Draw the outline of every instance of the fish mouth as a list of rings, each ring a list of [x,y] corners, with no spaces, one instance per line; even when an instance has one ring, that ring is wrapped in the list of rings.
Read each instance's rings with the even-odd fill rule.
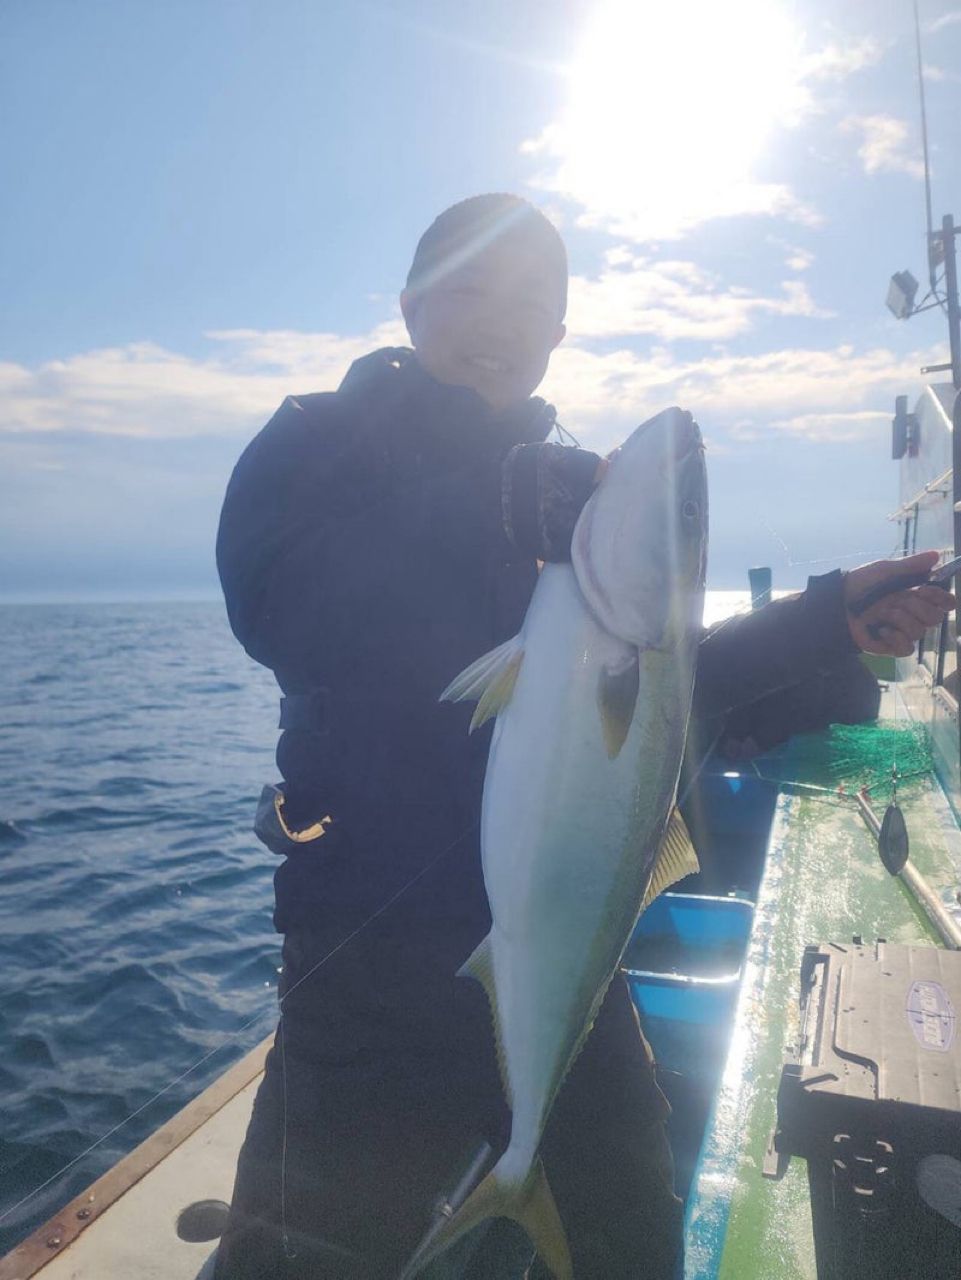
[[[677,462],[683,462],[691,455],[697,452],[704,453],[705,449],[699,426],[690,413],[684,413],[675,433],[674,444],[675,458]]]
[[[664,414],[674,413],[677,418],[670,445],[675,462],[683,462],[690,456],[699,451],[703,453],[705,448],[699,425],[690,412],[675,408],[664,411],[647,422],[635,435],[639,440],[658,427]],[[609,456],[612,462],[624,447],[623,444]]]

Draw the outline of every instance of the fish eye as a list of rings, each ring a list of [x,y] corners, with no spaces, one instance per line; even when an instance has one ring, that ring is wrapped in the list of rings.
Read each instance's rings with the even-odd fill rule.
[[[699,514],[698,504],[689,500],[683,503],[682,508],[682,515],[687,519],[692,520],[697,518]]]

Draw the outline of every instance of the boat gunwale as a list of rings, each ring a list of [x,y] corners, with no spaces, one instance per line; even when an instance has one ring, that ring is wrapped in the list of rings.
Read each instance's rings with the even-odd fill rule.
[[[262,1072],[266,1056],[273,1042],[272,1033],[213,1081],[200,1093],[119,1161],[32,1232],[0,1260],[0,1280],[26,1280],[41,1271],[46,1264],[58,1257],[101,1215],[240,1093]]]

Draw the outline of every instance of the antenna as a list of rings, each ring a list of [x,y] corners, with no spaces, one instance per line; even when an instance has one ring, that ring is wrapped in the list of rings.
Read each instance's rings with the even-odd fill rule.
[[[918,0],[913,0],[915,22],[917,62],[923,149],[926,209],[927,251],[929,270],[929,281],[932,294],[936,292],[937,251],[933,237],[933,222],[926,109],[921,41],[921,32]]]
[[[933,229],[928,142],[919,7],[919,0],[913,0],[916,36],[917,61],[923,146],[927,224],[927,249],[930,289],[919,305],[915,300],[920,285],[907,269],[891,276],[886,304],[897,319],[907,319],[928,310],[941,307],[948,319],[950,362],[921,368],[923,374],[950,371],[955,392],[961,391],[961,303],[959,297],[955,239],[961,232],[950,215],[944,216],[940,232]],[[955,500],[961,538],[961,438],[956,438],[957,454],[955,473]],[[943,267],[944,294],[939,291],[938,267]],[[961,633],[959,633],[959,651],[961,651]],[[958,552],[961,556],[961,541]]]

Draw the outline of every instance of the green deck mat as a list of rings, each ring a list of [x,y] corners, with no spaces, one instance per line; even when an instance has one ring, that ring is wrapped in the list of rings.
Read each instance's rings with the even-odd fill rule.
[[[930,759],[924,737],[908,723],[878,725],[874,732],[837,728],[824,735],[811,735],[763,761],[757,772],[796,784],[780,796],[748,954],[730,1053],[712,1124],[708,1133],[688,1215],[686,1280],[817,1280],[805,1162],[795,1158],[782,1182],[762,1178],[762,1161],[776,1118],[776,1095],[783,1061],[793,1056],[798,1030],[800,961],[806,944],[850,941],[853,935],[905,944],[939,944],[926,918],[900,880],[890,876],[880,862],[876,846],[853,801],[831,794],[841,782],[852,792],[867,783],[877,789],[874,801],[880,812],[889,798],[892,740],[896,740],[899,771],[914,775],[899,786],[898,796],[909,828],[912,862],[941,881],[955,873],[945,850],[947,802],[925,772]]]

